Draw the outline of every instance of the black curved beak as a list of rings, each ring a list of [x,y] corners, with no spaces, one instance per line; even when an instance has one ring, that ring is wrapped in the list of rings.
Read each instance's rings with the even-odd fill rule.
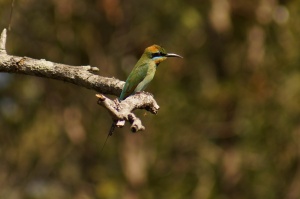
[[[183,57],[177,54],[173,53],[168,53],[167,52],[166,57],[176,57],[183,58]]]

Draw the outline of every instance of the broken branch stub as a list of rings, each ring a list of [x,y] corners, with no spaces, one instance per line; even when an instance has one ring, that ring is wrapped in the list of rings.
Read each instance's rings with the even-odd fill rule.
[[[125,121],[128,121],[131,125],[131,131],[134,132],[141,131],[145,130],[145,128],[142,124],[142,122],[138,117],[134,116],[136,115],[132,112],[137,109],[144,109],[148,111],[153,114],[157,114],[159,107],[152,94],[146,92],[143,92],[130,96],[124,100],[120,101],[116,99],[117,100],[112,100],[108,98],[101,94],[95,94],[98,99],[98,104],[102,106],[106,109],[107,109],[111,116],[117,127],[122,127],[125,125]]]
[[[4,29],[1,34],[0,37],[0,53],[6,54],[6,43],[7,33],[6,29]]]

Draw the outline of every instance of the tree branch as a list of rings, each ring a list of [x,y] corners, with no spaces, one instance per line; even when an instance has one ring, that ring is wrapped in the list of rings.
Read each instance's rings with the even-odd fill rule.
[[[141,122],[142,121],[131,112],[137,109],[145,109],[151,113],[156,114],[159,108],[155,100],[151,94],[141,93],[137,95],[131,96],[120,102],[117,100],[111,100],[103,95],[102,94],[107,94],[119,96],[124,85],[124,82],[114,78],[109,78],[97,75],[92,73],[100,70],[96,67],[86,66],[73,66],[47,61],[43,59],[39,60],[27,57],[20,57],[6,54],[6,29],[4,29],[0,38],[0,72],[4,72],[29,75],[59,80],[70,83],[100,92],[101,94],[95,95],[99,98],[98,104],[102,106],[108,110],[116,124],[117,127],[121,127],[125,125],[125,121],[132,123],[131,130],[134,132],[145,129]]]
[[[140,119],[135,116],[132,112],[136,109],[144,109],[152,113],[152,114],[156,114],[158,112],[159,108],[159,107],[154,98],[152,94],[146,92],[142,92],[131,96],[120,102],[119,100],[114,100],[114,101],[100,94],[97,94],[96,97],[98,97],[98,104],[104,107],[108,110],[112,117],[114,122],[115,122],[117,127],[123,127],[125,124],[125,120],[131,123],[131,131],[134,132],[141,131],[145,129],[145,128],[142,124]]]
[[[0,72],[4,72],[22,74],[41,77],[54,79],[59,80],[66,82],[73,83],[73,84],[97,91],[104,94],[110,94],[118,96],[121,92],[124,82],[114,78],[109,78],[100,76],[92,73],[93,72],[99,71],[99,69],[95,67],[87,66],[73,66],[51,62],[43,59],[39,60],[26,57],[22,57],[10,55],[6,54],[5,46],[6,40],[6,32],[5,28],[1,35],[0,44]]]

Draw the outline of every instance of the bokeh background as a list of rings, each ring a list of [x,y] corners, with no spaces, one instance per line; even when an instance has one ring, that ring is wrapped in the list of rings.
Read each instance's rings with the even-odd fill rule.
[[[154,116],[144,111],[137,111],[147,130],[141,133],[131,134],[128,125],[122,129],[118,129],[108,141],[102,153],[100,151],[112,122],[107,111],[96,104],[96,92],[58,81],[14,74],[0,74],[0,199],[51,199],[55,198],[74,199],[113,198],[130,199],[178,198],[211,199],[251,199],[256,198],[279,199],[300,199],[300,0],[253,0],[249,1],[227,0],[167,0],[163,1],[111,0],[15,0],[11,29],[8,33],[7,50],[9,54],[29,57],[73,65],[90,65],[100,67],[99,75],[125,80],[144,49],[151,44],[160,44],[168,51],[184,56],[183,60],[170,58],[159,66],[155,78],[146,90],[154,94],[161,108],[158,114]],[[11,0],[0,0],[0,29],[8,27]]]

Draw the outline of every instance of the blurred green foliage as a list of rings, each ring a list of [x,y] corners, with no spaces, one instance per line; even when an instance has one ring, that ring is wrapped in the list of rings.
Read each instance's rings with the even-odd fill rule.
[[[0,74],[0,198],[11,199],[35,199],[60,198],[69,199],[113,198],[136,199],[168,198],[247,199],[259,198],[278,199],[300,199],[300,96],[300,2],[289,0],[258,0],[252,1],[220,0],[200,1],[192,0],[140,1],[100,0],[96,1],[54,0],[49,1],[27,0],[17,0],[15,4],[11,30],[8,34],[7,52],[11,54],[49,60],[56,62],[75,65],[90,65],[99,67],[100,75],[118,78],[124,80],[145,48],[153,44],[160,44],[169,51],[183,55],[183,60],[169,59],[160,65],[155,78],[147,90],[154,94],[161,108],[157,116],[138,111],[146,127],[146,132],[131,134],[128,127],[117,130],[109,140],[104,151],[99,152],[111,125],[109,114],[96,104],[95,92],[57,81],[13,74]],[[8,26],[11,1],[0,0],[0,30]]]

